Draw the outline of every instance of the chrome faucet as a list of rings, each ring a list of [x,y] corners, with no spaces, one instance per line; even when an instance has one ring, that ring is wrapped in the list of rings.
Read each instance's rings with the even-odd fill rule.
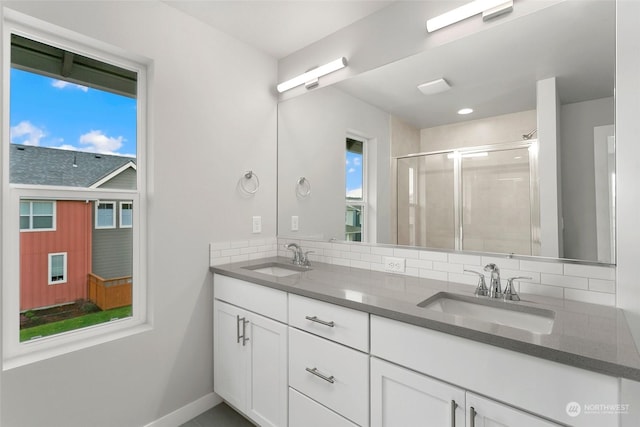
[[[293,252],[293,256],[292,263],[295,265],[309,267],[311,264],[307,254],[314,252],[310,251],[304,252],[300,246],[295,243],[290,243],[285,247]]]
[[[463,271],[476,274],[478,277],[478,283],[476,288],[474,292],[474,295],[479,296],[487,296],[488,294],[488,289],[485,282],[485,278],[484,274],[473,270],[471,270],[466,269]]]
[[[484,266],[484,271],[490,272],[490,281],[488,294],[489,298],[502,298],[503,295],[501,286],[500,277],[500,272],[498,266],[495,264],[491,263]]]
[[[531,277],[521,276],[513,277],[507,279],[507,285],[504,291],[504,295],[503,297],[505,301],[509,300],[514,301],[520,301],[520,297],[517,293],[513,284],[514,280],[525,279],[531,280]]]

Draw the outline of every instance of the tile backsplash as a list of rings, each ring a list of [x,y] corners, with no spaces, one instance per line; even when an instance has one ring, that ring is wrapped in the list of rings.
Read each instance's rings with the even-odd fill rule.
[[[476,285],[478,279],[475,275],[464,272],[464,269],[482,271],[483,266],[489,263],[495,263],[500,269],[504,285],[508,277],[525,276],[532,278],[517,283],[518,292],[566,299],[611,306],[615,306],[616,301],[615,288],[615,267],[566,263],[555,261],[533,260],[521,260],[512,258],[443,252],[398,247],[369,245],[358,243],[351,244],[304,240],[267,238],[261,239],[210,243],[210,266],[277,256],[291,257],[291,252],[285,248],[286,244],[293,242],[300,244],[305,251],[314,251],[308,256],[313,261],[375,271],[384,271],[384,256],[404,258],[406,262],[405,275],[467,284],[471,287]]]
[[[277,239],[274,237],[270,238],[230,241],[210,243],[209,250],[210,266],[226,264],[231,263],[278,256],[277,243]]]

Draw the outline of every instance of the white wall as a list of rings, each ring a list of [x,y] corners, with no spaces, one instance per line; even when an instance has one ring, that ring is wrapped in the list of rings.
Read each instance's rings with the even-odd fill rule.
[[[389,193],[390,119],[389,114],[332,87],[327,87],[280,103],[278,109],[278,161],[279,235],[297,238],[316,238],[322,240],[333,238],[344,241],[345,177],[345,139],[349,131],[368,139],[374,139],[376,147],[376,172],[370,171],[370,180],[375,182],[378,189],[376,202],[379,207],[376,213],[378,239],[389,239]],[[311,194],[305,198],[296,197],[295,189],[296,181],[304,175],[311,184]],[[299,216],[299,231],[291,231],[291,215]]]
[[[640,137],[640,65],[640,2],[633,0],[620,0],[617,4],[616,114],[617,219],[617,305],[624,309],[638,348],[640,348],[640,285],[638,265],[640,258],[640,227],[638,223],[640,208],[640,145],[638,141]]]
[[[150,314],[154,322],[151,331],[4,372],[2,376],[2,417],[0,424],[4,427],[56,427],[143,426],[212,392],[212,290],[208,256],[209,241],[244,239],[261,236],[251,234],[251,215],[262,215],[264,237],[274,237],[276,230],[276,99],[270,89],[276,84],[276,61],[257,51],[159,2],[47,2],[2,2],[6,6],[149,58],[153,61],[153,73],[150,77],[150,109],[149,146],[152,156],[148,210]],[[258,173],[261,188],[254,197],[246,198],[237,193],[236,184],[243,172],[250,169]]]
[[[614,100],[613,97],[562,105],[561,110],[560,128],[561,132],[560,148],[561,152],[562,201],[564,224],[563,236],[564,246],[564,254],[565,258],[594,260],[598,259],[596,236],[596,212],[594,158],[594,127],[614,123]]]

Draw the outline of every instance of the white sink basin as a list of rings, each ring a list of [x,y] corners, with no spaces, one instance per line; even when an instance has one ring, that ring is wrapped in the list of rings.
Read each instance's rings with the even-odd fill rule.
[[[308,271],[310,268],[302,269],[298,267],[275,263],[266,263],[268,264],[263,264],[244,268],[251,270],[255,272],[277,277],[285,277],[297,274],[299,274],[304,271]]]
[[[499,300],[493,300],[482,297],[469,297],[445,292],[441,292],[418,304],[418,306],[435,311],[462,317],[524,330],[537,334],[551,334],[555,317],[554,311],[534,307],[526,306],[511,302],[506,302]]]

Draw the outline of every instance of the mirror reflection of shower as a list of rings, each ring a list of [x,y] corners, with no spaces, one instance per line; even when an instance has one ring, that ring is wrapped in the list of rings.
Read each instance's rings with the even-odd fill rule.
[[[407,155],[395,158],[397,175],[397,245],[416,245],[449,250],[462,250],[539,255],[540,249],[540,232],[539,195],[537,171],[537,139],[529,139],[518,142]]]

